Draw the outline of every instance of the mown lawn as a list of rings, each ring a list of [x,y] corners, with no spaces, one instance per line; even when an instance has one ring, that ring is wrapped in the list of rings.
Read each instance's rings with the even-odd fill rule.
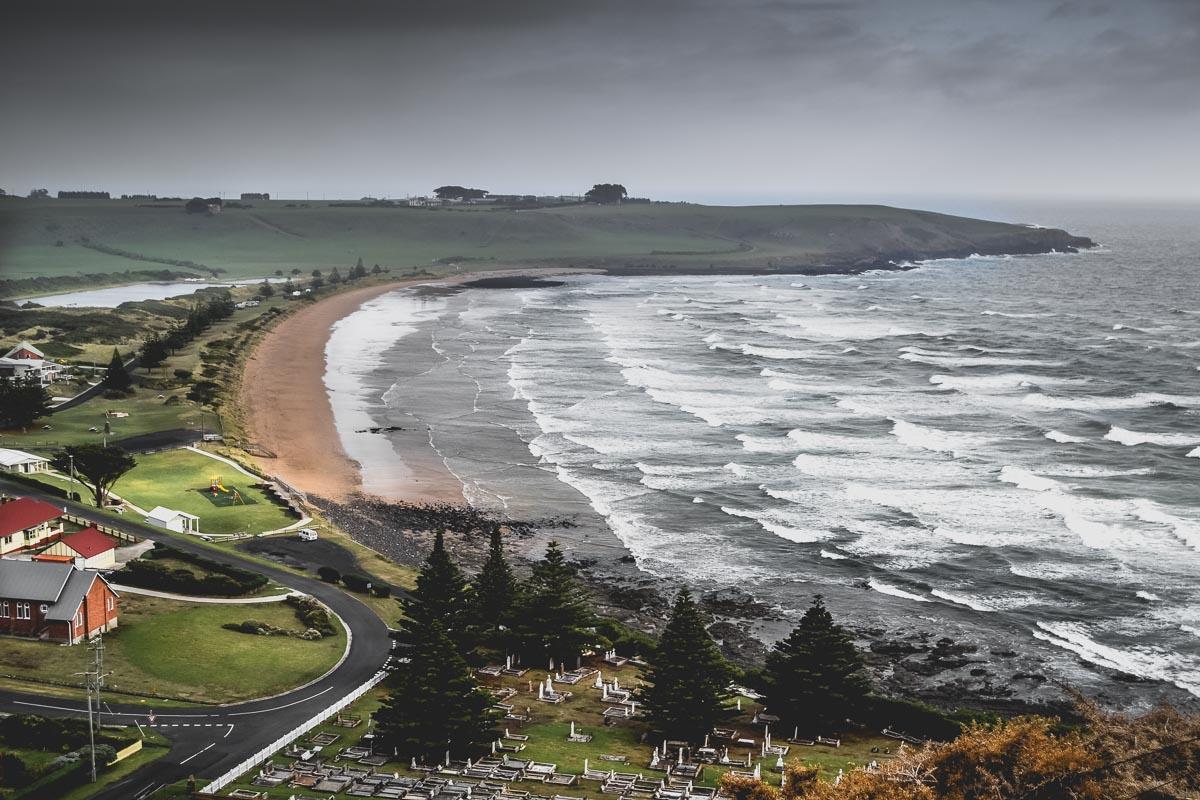
[[[257,479],[248,477],[226,464],[185,449],[179,449],[137,456],[138,465],[118,482],[115,488],[117,494],[148,511],[159,505],[200,516],[201,533],[258,533],[285,527],[297,520],[264,492],[251,486]],[[235,488],[245,500],[245,504],[232,503],[229,495],[219,493],[218,504],[211,500],[210,483],[214,476],[219,476],[224,486],[232,492]]]
[[[251,619],[297,631],[302,630],[291,607],[283,603],[239,605],[190,603],[126,594],[121,599],[119,629],[105,636],[105,670],[113,672],[107,681],[108,690],[146,693],[172,699],[199,702],[231,702],[272,695],[303,684],[322,675],[340,659],[345,649],[345,632],[318,641],[250,635],[222,629],[224,623],[238,623]],[[74,673],[83,671],[88,657],[87,648],[0,637],[0,671],[5,675],[75,682]]]

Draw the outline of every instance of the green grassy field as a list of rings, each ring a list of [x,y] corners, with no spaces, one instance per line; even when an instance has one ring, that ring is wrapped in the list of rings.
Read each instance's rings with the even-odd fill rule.
[[[172,450],[136,456],[139,464],[116,484],[115,492],[147,511],[160,505],[200,516],[201,533],[257,533],[284,527],[295,522],[295,518],[265,493],[251,485],[255,481],[225,464],[187,450]],[[220,476],[225,487],[231,491],[235,489],[251,504],[215,505],[207,495],[213,476]]]
[[[120,627],[105,637],[105,669],[113,671],[107,685],[112,692],[130,691],[195,702],[231,702],[271,695],[305,683],[327,672],[341,657],[345,647],[345,632],[315,642],[288,637],[256,636],[222,629],[221,625],[252,619],[297,631],[302,629],[291,607],[283,603],[240,605],[186,603],[125,593],[120,603]],[[84,671],[88,649],[13,638],[0,638],[0,671],[18,681],[22,676],[72,683],[74,673]],[[25,689],[41,688],[31,681]]]
[[[488,686],[505,686],[517,689],[519,693],[505,701],[521,710],[529,706],[533,719],[527,724],[506,723],[511,733],[529,736],[517,758],[554,763],[560,773],[582,774],[584,758],[594,770],[611,768],[619,772],[642,772],[652,781],[663,775],[648,768],[652,743],[640,741],[648,729],[641,720],[624,720],[605,728],[602,712],[608,704],[600,701],[600,691],[590,688],[590,680],[572,687],[559,686],[574,693],[572,698],[561,704],[542,703],[528,689],[529,681],[545,680],[545,671],[532,670],[523,677],[483,678],[482,683]],[[832,781],[839,769],[848,771],[872,760],[884,761],[892,756],[871,752],[872,747],[895,750],[897,741],[865,732],[844,734],[841,747],[792,745],[785,759],[786,764],[799,763],[819,767],[823,778]],[[511,783],[514,789],[542,795],[553,793],[570,797],[600,797],[599,783],[581,781],[572,786],[550,786],[536,782]],[[327,751],[355,745],[368,730],[366,723],[349,729],[326,723],[312,733],[331,733],[340,737]],[[741,710],[730,725],[749,738],[761,738],[763,728],[751,721],[760,706],[744,698]],[[378,708],[386,691],[382,688],[369,693],[346,711],[365,719]],[[638,668],[628,665],[618,669],[600,664],[606,678],[618,677],[623,686],[636,686],[639,676]],[[296,791],[285,786],[267,790],[250,784],[248,779],[230,785],[226,791],[242,788],[265,792],[265,798],[288,798]],[[697,783],[714,787],[727,768],[711,765],[706,767]],[[567,742],[571,720],[576,723],[576,731],[592,735],[590,743]],[[764,780],[778,783],[773,757],[762,762]],[[379,767],[378,771],[412,774],[407,764],[399,761]],[[626,756],[626,764],[602,760],[601,755]],[[776,743],[783,743],[780,731],[773,732]],[[730,751],[733,757],[744,757],[744,751]]]
[[[955,248],[996,235],[1030,234],[1029,229],[1005,224],[881,206],[859,205],[721,207],[686,204],[639,204],[616,206],[573,206],[523,210],[486,207],[428,209],[331,207],[323,201],[289,209],[284,201],[255,202],[252,209],[227,209],[217,216],[189,215],[179,208],[145,208],[132,201],[12,201],[0,208],[7,236],[0,252],[7,278],[65,275],[164,266],[103,253],[84,245],[97,244],[153,258],[188,261],[224,270],[225,277],[260,277],[278,270],[349,267],[358,259],[399,269],[426,268],[447,272],[476,270],[517,263],[600,265],[626,264],[767,266],[785,262],[821,263],[831,258],[870,257],[886,250]]]

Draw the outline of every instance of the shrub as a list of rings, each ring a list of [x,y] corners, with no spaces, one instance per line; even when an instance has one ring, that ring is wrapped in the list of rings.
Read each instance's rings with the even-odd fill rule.
[[[318,577],[323,581],[330,583],[338,583],[341,579],[341,575],[339,571],[334,568],[327,566],[320,566],[317,571]]]
[[[266,576],[222,564],[200,556],[187,553],[160,543],[143,558],[128,563],[120,572],[120,580],[128,585],[192,595],[213,595],[236,596],[252,593],[268,583]],[[186,568],[169,568],[153,559],[170,557],[194,564],[208,573],[201,576]]]
[[[286,598],[285,602],[292,606],[299,621],[307,627],[315,630],[322,636],[334,636],[336,632],[331,618],[328,612],[321,604],[311,597],[293,595]]]
[[[357,592],[366,592],[368,589],[368,580],[362,576],[353,573],[343,574],[341,580],[342,584],[349,590]]]
[[[186,382],[191,380],[193,375],[192,370],[184,369],[177,369],[179,368],[173,370],[173,375],[181,381]]]
[[[371,590],[371,594],[380,598],[386,598],[390,596],[392,592],[392,587],[385,585],[374,585]]]

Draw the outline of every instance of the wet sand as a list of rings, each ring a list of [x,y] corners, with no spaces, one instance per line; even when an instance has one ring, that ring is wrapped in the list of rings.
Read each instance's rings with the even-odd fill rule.
[[[334,421],[333,410],[325,382],[327,345],[333,325],[370,300],[397,289],[425,285],[458,285],[486,277],[492,279],[532,277],[565,274],[574,271],[525,269],[472,273],[445,278],[399,281],[350,290],[313,303],[293,313],[263,337],[245,364],[238,401],[243,409],[247,439],[261,454],[256,457],[265,471],[303,492],[341,502],[363,492],[359,464],[347,455]],[[444,466],[420,436],[407,437],[397,459],[395,478],[386,488],[389,499],[462,502],[462,485]]]

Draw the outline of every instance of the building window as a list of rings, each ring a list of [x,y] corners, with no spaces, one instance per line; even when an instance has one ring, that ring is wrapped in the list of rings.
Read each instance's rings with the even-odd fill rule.
[[[106,606],[108,611],[113,611],[115,607],[115,603],[113,597],[110,596],[106,598]]]
[[[30,603],[24,603],[18,602],[16,605],[16,618],[20,620],[27,620],[31,619],[30,607]]]
[[[8,601],[0,602],[0,618],[10,618],[10,605]]]
[[[46,604],[41,604],[40,607],[40,612],[43,614],[47,613],[48,609],[48,605]]]

